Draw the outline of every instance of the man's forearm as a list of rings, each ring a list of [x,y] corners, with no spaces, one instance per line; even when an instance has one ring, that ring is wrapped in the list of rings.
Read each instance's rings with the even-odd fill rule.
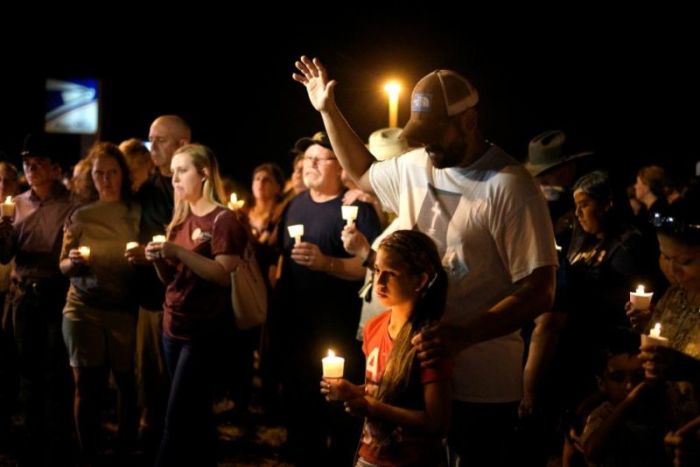
[[[490,309],[463,326],[459,336],[455,336],[458,340],[458,347],[462,349],[474,344],[509,334],[518,330],[525,324],[551,308],[554,294],[555,279],[554,266],[537,268],[531,275],[521,281],[517,290],[500,301]]]
[[[368,172],[370,167],[375,160],[366,148],[364,144],[350,126],[336,105],[331,108],[321,112],[324,124],[334,152],[340,163],[343,168],[358,185],[362,191],[372,193],[372,188],[369,184]]]

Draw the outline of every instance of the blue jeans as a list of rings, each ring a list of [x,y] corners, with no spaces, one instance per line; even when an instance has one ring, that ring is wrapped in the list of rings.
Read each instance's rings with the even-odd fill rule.
[[[213,395],[213,377],[212,372],[215,355],[215,339],[210,336],[188,341],[173,339],[163,334],[163,346],[165,361],[172,380],[166,412],[165,426],[156,464],[160,467],[185,465],[216,466],[216,428],[212,411]]]

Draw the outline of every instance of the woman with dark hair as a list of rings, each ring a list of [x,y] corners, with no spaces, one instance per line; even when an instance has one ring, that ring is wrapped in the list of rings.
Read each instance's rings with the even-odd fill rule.
[[[259,244],[273,245],[277,242],[275,234],[281,211],[280,207],[282,190],[284,186],[284,176],[280,167],[272,163],[265,163],[254,168],[252,184],[253,204],[247,212],[252,232]]]
[[[661,324],[662,335],[669,339],[670,348],[700,360],[700,191],[695,183],[688,191],[685,196],[671,205],[667,216],[656,216],[654,220],[662,257],[668,265],[668,270],[672,277],[673,283],[656,305],[646,310],[634,310],[628,303],[628,315],[635,328],[645,332],[657,323]]]
[[[444,457],[441,439],[447,431],[451,407],[448,362],[431,368],[422,368],[410,339],[423,327],[440,319],[445,305],[447,289],[447,275],[443,268],[434,241],[419,231],[399,230],[386,237],[379,246],[374,267],[374,285],[379,300],[388,310],[369,321],[365,329],[363,348],[366,358],[366,378],[364,386],[356,386],[346,380],[323,379],[320,391],[330,399],[344,401],[346,410],[354,416],[365,417],[356,466],[387,465],[409,465],[422,466],[443,465]]]
[[[612,188],[607,173],[600,171],[595,171],[581,177],[573,187],[576,220],[567,258],[565,283],[557,296],[554,309],[566,312],[566,323],[561,342],[560,360],[563,367],[559,373],[565,387],[564,396],[566,405],[576,404],[580,398],[595,391],[596,359],[599,352],[606,347],[618,328],[629,328],[630,324],[624,312],[624,304],[628,299],[630,290],[640,282],[649,285],[647,273],[651,259],[645,259],[641,234],[623,220],[615,205]]]
[[[85,160],[89,171],[88,185],[98,193],[98,200],[79,208],[66,221],[60,264],[61,272],[70,278],[70,285],[63,314],[62,330],[75,380],[74,416],[82,453],[87,463],[95,461],[99,428],[99,391],[106,374],[103,369],[112,370],[119,392],[119,435],[121,447],[127,448],[135,432],[134,353],[136,298],[132,292],[134,276],[132,269],[124,256],[125,244],[137,240],[141,211],[140,206],[132,202],[129,174],[125,159],[115,144],[103,142],[93,146]]]
[[[682,457],[691,451],[695,457],[700,453],[700,441],[697,428],[700,424],[700,185],[696,178],[682,197],[670,206],[667,215],[657,215],[654,219],[662,258],[666,263],[673,283],[656,304],[645,310],[635,310],[629,302],[626,307],[627,313],[635,329],[645,334],[659,323],[661,336],[667,338],[668,346],[662,346],[644,343],[640,356],[643,361],[647,377],[655,380],[668,381],[667,392],[673,407],[673,418],[670,428],[678,431],[669,435],[667,441],[677,450],[676,455]],[[677,456],[676,465],[696,465],[695,463],[683,464]],[[681,443],[679,437],[684,438]]]

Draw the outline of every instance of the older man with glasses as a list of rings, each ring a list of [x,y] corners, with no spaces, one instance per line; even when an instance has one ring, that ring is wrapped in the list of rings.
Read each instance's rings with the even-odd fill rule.
[[[297,461],[313,459],[329,465],[350,464],[357,442],[358,427],[354,432],[350,429],[356,422],[346,417],[329,417],[329,407],[321,398],[318,385],[321,377],[321,359],[330,347],[346,358],[346,378],[360,384],[363,376],[363,358],[359,344],[355,338],[361,304],[358,294],[365,273],[359,257],[352,257],[344,251],[341,235],[345,222],[341,216],[344,188],[341,179],[341,169],[326,134],[321,132],[310,138],[303,138],[296,142],[295,149],[303,154],[303,180],[309,190],[298,195],[290,203],[281,220],[279,247],[283,255],[283,265],[276,292],[278,307],[273,313],[274,328],[278,331],[270,339],[280,339],[279,348],[285,349],[283,376],[285,406],[290,409],[290,444]],[[358,229],[371,240],[380,232],[380,225],[374,209],[369,203],[357,202],[358,214],[355,222]],[[289,234],[287,226],[302,224],[304,229],[303,235],[298,243]],[[327,459],[327,437],[331,431],[332,452],[340,456],[335,459]],[[342,427],[330,426],[339,421]]]

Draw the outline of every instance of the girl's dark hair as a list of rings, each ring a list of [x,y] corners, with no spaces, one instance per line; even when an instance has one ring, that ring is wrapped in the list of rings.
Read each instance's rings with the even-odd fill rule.
[[[605,208],[600,219],[601,230],[607,239],[625,231],[628,227],[627,220],[623,214],[617,209],[618,201],[613,191],[608,172],[597,170],[581,176],[574,184],[572,192],[580,191],[586,194],[600,206]],[[577,219],[575,223],[567,256],[571,261],[578,253],[599,241],[595,236],[584,231]]]
[[[416,351],[410,340],[422,327],[440,318],[444,311],[447,293],[447,275],[442,266],[437,247],[430,237],[420,232],[411,230],[400,230],[392,233],[381,242],[379,249],[391,255],[393,259],[401,264],[410,275],[427,274],[428,280],[422,289],[409,318],[397,335],[383,375],[379,385],[378,399],[389,403],[398,400],[406,389],[417,364],[415,356]]]

